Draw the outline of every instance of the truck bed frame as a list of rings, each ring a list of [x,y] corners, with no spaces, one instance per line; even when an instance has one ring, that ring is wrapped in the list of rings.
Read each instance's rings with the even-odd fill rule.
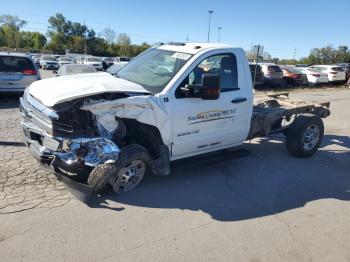
[[[284,93],[263,94],[255,95],[253,111],[250,130],[247,140],[257,137],[268,136],[269,134],[282,132],[289,128],[296,116],[303,114],[312,114],[320,116],[322,118],[327,118],[330,114],[330,102],[315,103],[289,99],[289,92],[282,92]]]

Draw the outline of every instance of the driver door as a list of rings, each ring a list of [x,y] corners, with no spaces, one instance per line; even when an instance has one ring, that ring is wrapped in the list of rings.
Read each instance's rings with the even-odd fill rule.
[[[234,53],[219,53],[221,54],[212,55],[201,61],[185,78],[175,91],[175,99],[172,99],[172,122],[173,126],[172,143],[172,159],[208,152],[224,147],[234,146],[243,142],[246,137],[246,129],[243,133],[239,122],[243,120],[242,115],[245,110],[244,107],[248,105],[244,99],[238,100],[234,99],[243,97],[244,87],[242,90],[239,86],[237,59]],[[182,92],[180,88],[188,84],[201,84],[202,75],[207,73],[220,75],[220,97],[216,100],[204,100],[200,98],[190,98],[185,96]],[[239,101],[238,103],[233,101]]]

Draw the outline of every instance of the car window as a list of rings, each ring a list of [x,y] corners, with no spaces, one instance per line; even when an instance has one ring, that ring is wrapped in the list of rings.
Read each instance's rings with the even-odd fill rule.
[[[324,70],[323,68],[319,67],[310,67],[311,69],[317,72],[320,72]]]
[[[268,71],[271,73],[282,73],[282,71],[280,67],[279,66],[271,65],[272,66],[268,66]]]
[[[195,84],[202,85],[202,79],[204,74],[218,74],[220,77],[220,91],[224,92],[236,90],[238,87],[238,82],[237,63],[236,58],[232,53],[226,54],[215,55],[207,58],[200,63],[183,81],[178,88],[176,92],[176,97],[180,98],[181,96],[179,93],[180,88],[184,87],[188,84]]]
[[[333,71],[340,72],[344,72],[345,70],[343,68],[339,67],[333,67],[331,68]]]
[[[23,57],[4,56],[0,56],[0,72],[22,72],[25,70],[31,69],[35,69],[35,67],[33,63],[30,59]]]
[[[127,57],[120,57],[119,60],[121,62],[129,62],[131,59]]]
[[[290,73],[298,74],[302,73],[302,69],[298,68],[290,67],[286,68],[283,68],[286,70]]]
[[[42,59],[46,61],[57,61],[55,57],[48,56],[44,56]]]

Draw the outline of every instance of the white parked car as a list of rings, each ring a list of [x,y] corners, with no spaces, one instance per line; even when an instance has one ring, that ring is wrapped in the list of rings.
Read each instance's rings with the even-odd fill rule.
[[[345,81],[346,79],[346,75],[345,70],[341,67],[337,65],[314,65],[309,67],[309,68],[319,72],[327,73],[329,82],[334,82]]]
[[[123,56],[125,57],[122,56],[121,57],[117,57],[114,59],[114,63],[124,63],[122,62],[127,63],[131,61],[131,58],[127,57]]]
[[[43,55],[40,59],[40,67],[43,69],[53,69],[57,70],[59,68],[59,64],[57,60],[54,56]]]
[[[84,57],[82,56],[78,57],[75,58],[76,64],[83,64]]]
[[[83,61],[83,64],[87,65],[91,65],[91,66],[95,67],[96,70],[101,71],[103,70],[102,62],[100,58],[96,57],[85,57]]]
[[[328,82],[328,74],[323,72],[312,70],[314,69],[308,68],[303,68],[299,67],[297,68],[305,74],[306,74],[308,82],[312,85],[326,83]]]
[[[93,73],[97,72],[97,71],[94,67],[89,65],[71,64],[66,64],[62,66],[58,69],[57,76],[72,75],[76,74]]]
[[[127,64],[131,61],[131,58],[127,57],[116,57],[114,60],[114,64],[117,65],[123,66]]]
[[[58,61],[60,66],[68,64],[72,64],[74,63],[73,60],[67,57],[61,57],[57,59],[59,60]]]

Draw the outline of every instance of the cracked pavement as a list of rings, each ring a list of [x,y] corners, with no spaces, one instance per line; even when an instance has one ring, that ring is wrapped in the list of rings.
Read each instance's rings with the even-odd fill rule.
[[[22,136],[19,126],[20,120],[17,105],[18,96],[12,96],[1,100],[0,109],[0,214],[5,214],[23,211],[34,208],[52,208],[61,206],[69,202],[72,197],[61,182],[57,181],[56,177],[48,172],[40,168],[39,164],[32,157],[23,143]]]
[[[242,155],[226,152],[172,164],[172,175],[168,177],[147,177],[137,189],[127,194],[116,196],[107,190],[103,195],[94,197],[88,206],[76,200],[54,176],[41,169],[23,145],[19,128],[19,117],[14,99],[0,100],[0,260],[9,261],[196,261],[248,261],[252,262],[275,261],[329,261],[350,262],[350,229],[349,225],[350,209],[350,124],[349,117],[350,89],[333,90],[306,90],[292,92],[292,98],[321,101],[331,100],[331,116],[325,120],[326,133],[321,149],[314,157],[306,159],[295,159],[286,152],[283,136],[275,135],[268,139],[255,139],[245,145],[250,154]]]

